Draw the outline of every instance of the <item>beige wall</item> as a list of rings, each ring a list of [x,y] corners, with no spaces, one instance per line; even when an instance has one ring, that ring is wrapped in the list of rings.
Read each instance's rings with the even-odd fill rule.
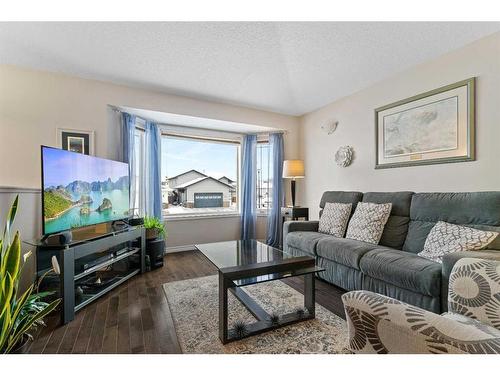
[[[287,130],[285,144],[287,157],[298,156],[298,118],[240,107],[198,100],[91,80],[77,78],[64,75],[23,69],[0,64],[0,159],[12,161],[8,163],[0,162],[0,186],[13,186],[27,188],[39,188],[40,181],[39,154],[39,145],[56,146],[56,128],[67,128],[94,130],[96,135],[96,156],[113,157],[116,153],[116,130],[110,127],[108,105],[124,106],[258,125]]]
[[[40,145],[56,146],[56,128],[65,128],[94,130],[96,156],[112,158],[116,155],[119,140],[112,119],[114,115],[107,105],[124,106],[258,125],[286,130],[285,141],[285,154],[287,158],[297,157],[299,149],[298,136],[299,118],[241,107],[193,99],[98,81],[77,78],[59,74],[29,70],[0,64],[0,187],[40,188]],[[215,238],[232,239],[239,237],[239,217],[221,219],[176,221],[168,223],[170,236],[168,243],[177,246],[211,241]],[[38,214],[30,225],[34,228],[40,228]],[[258,233],[260,237],[265,236],[265,225],[260,224]]]
[[[298,186],[300,204],[311,207],[311,218],[318,218],[318,205],[322,192],[326,190],[393,191],[403,190],[420,191],[465,191],[500,190],[500,32],[439,58],[394,76],[364,90],[304,116],[301,120],[301,156],[305,159],[306,177]],[[375,170],[375,140],[374,109],[381,106],[427,91],[474,76],[477,77],[476,106],[477,161],[471,162]],[[352,145],[355,151],[355,159],[349,168],[339,168],[334,161],[334,153],[341,145]],[[337,131],[329,136],[320,130],[320,125],[331,120],[339,120]]]

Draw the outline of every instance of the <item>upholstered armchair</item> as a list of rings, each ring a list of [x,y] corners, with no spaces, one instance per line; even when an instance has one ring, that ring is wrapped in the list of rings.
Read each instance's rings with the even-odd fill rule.
[[[450,277],[448,299],[448,312],[440,315],[422,309],[376,293],[364,291],[351,291],[342,296],[348,324],[348,348],[355,353],[493,353],[500,354],[500,261],[466,258],[458,261],[453,268]]]

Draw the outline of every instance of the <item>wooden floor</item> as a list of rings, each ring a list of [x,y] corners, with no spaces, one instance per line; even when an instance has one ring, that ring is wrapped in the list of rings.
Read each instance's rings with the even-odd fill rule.
[[[49,317],[47,326],[39,331],[29,350],[30,353],[52,354],[57,353],[181,353],[169,307],[162,287],[164,283],[216,274],[216,270],[200,252],[195,251],[167,254],[165,267],[134,277],[107,295],[86,307],[76,314],[75,320],[66,325],[60,325],[58,316]],[[344,313],[340,297],[344,291],[324,282],[317,280],[316,285],[316,302],[343,318]],[[301,278],[286,279],[287,284],[302,292],[303,285]]]

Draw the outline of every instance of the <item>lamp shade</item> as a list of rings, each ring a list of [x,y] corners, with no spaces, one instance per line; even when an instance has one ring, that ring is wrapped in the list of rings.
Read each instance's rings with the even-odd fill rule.
[[[290,160],[286,160],[284,161],[283,170],[283,178],[304,178],[305,174],[304,169],[304,164],[302,160],[294,159]]]

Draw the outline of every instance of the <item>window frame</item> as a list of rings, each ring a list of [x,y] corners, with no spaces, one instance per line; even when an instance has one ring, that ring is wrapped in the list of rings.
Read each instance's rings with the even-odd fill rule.
[[[236,172],[237,176],[236,187],[236,207],[234,211],[216,212],[202,213],[198,212],[188,213],[164,214],[163,201],[162,199],[162,215],[164,220],[169,221],[204,218],[238,217],[241,216],[241,207],[240,203],[241,199],[240,193],[241,169],[241,136],[235,137],[214,136],[202,135],[188,134],[162,129],[161,134],[162,139],[167,137],[181,139],[203,142],[209,143],[230,144],[237,146],[236,161]]]
[[[134,176],[135,181],[135,190],[134,207],[132,207],[134,214],[138,214],[140,216],[144,216],[144,208],[141,203],[144,201],[144,190],[141,185],[144,178],[144,171],[145,147],[145,128],[139,125],[137,123],[135,127],[134,138],[134,149],[135,147],[135,138],[139,136],[140,142],[140,148],[139,153],[135,152],[137,150],[134,150],[134,162],[136,163],[135,168],[136,176]]]
[[[258,164],[257,162],[256,169],[256,179],[257,181],[255,189],[256,189],[256,203],[255,201],[256,211],[258,216],[267,216],[269,212],[272,208],[272,201],[268,208],[259,208],[258,205],[258,194],[259,190],[258,181]],[[267,138],[265,139],[261,139],[257,141],[257,149],[260,143],[261,144],[267,144],[268,146],[268,164],[267,168],[268,172],[268,185],[267,189],[268,193],[272,196],[272,188],[269,188],[269,179],[271,178],[270,173],[270,162],[271,164],[270,146],[269,139]],[[258,159],[258,154],[257,157]]]

